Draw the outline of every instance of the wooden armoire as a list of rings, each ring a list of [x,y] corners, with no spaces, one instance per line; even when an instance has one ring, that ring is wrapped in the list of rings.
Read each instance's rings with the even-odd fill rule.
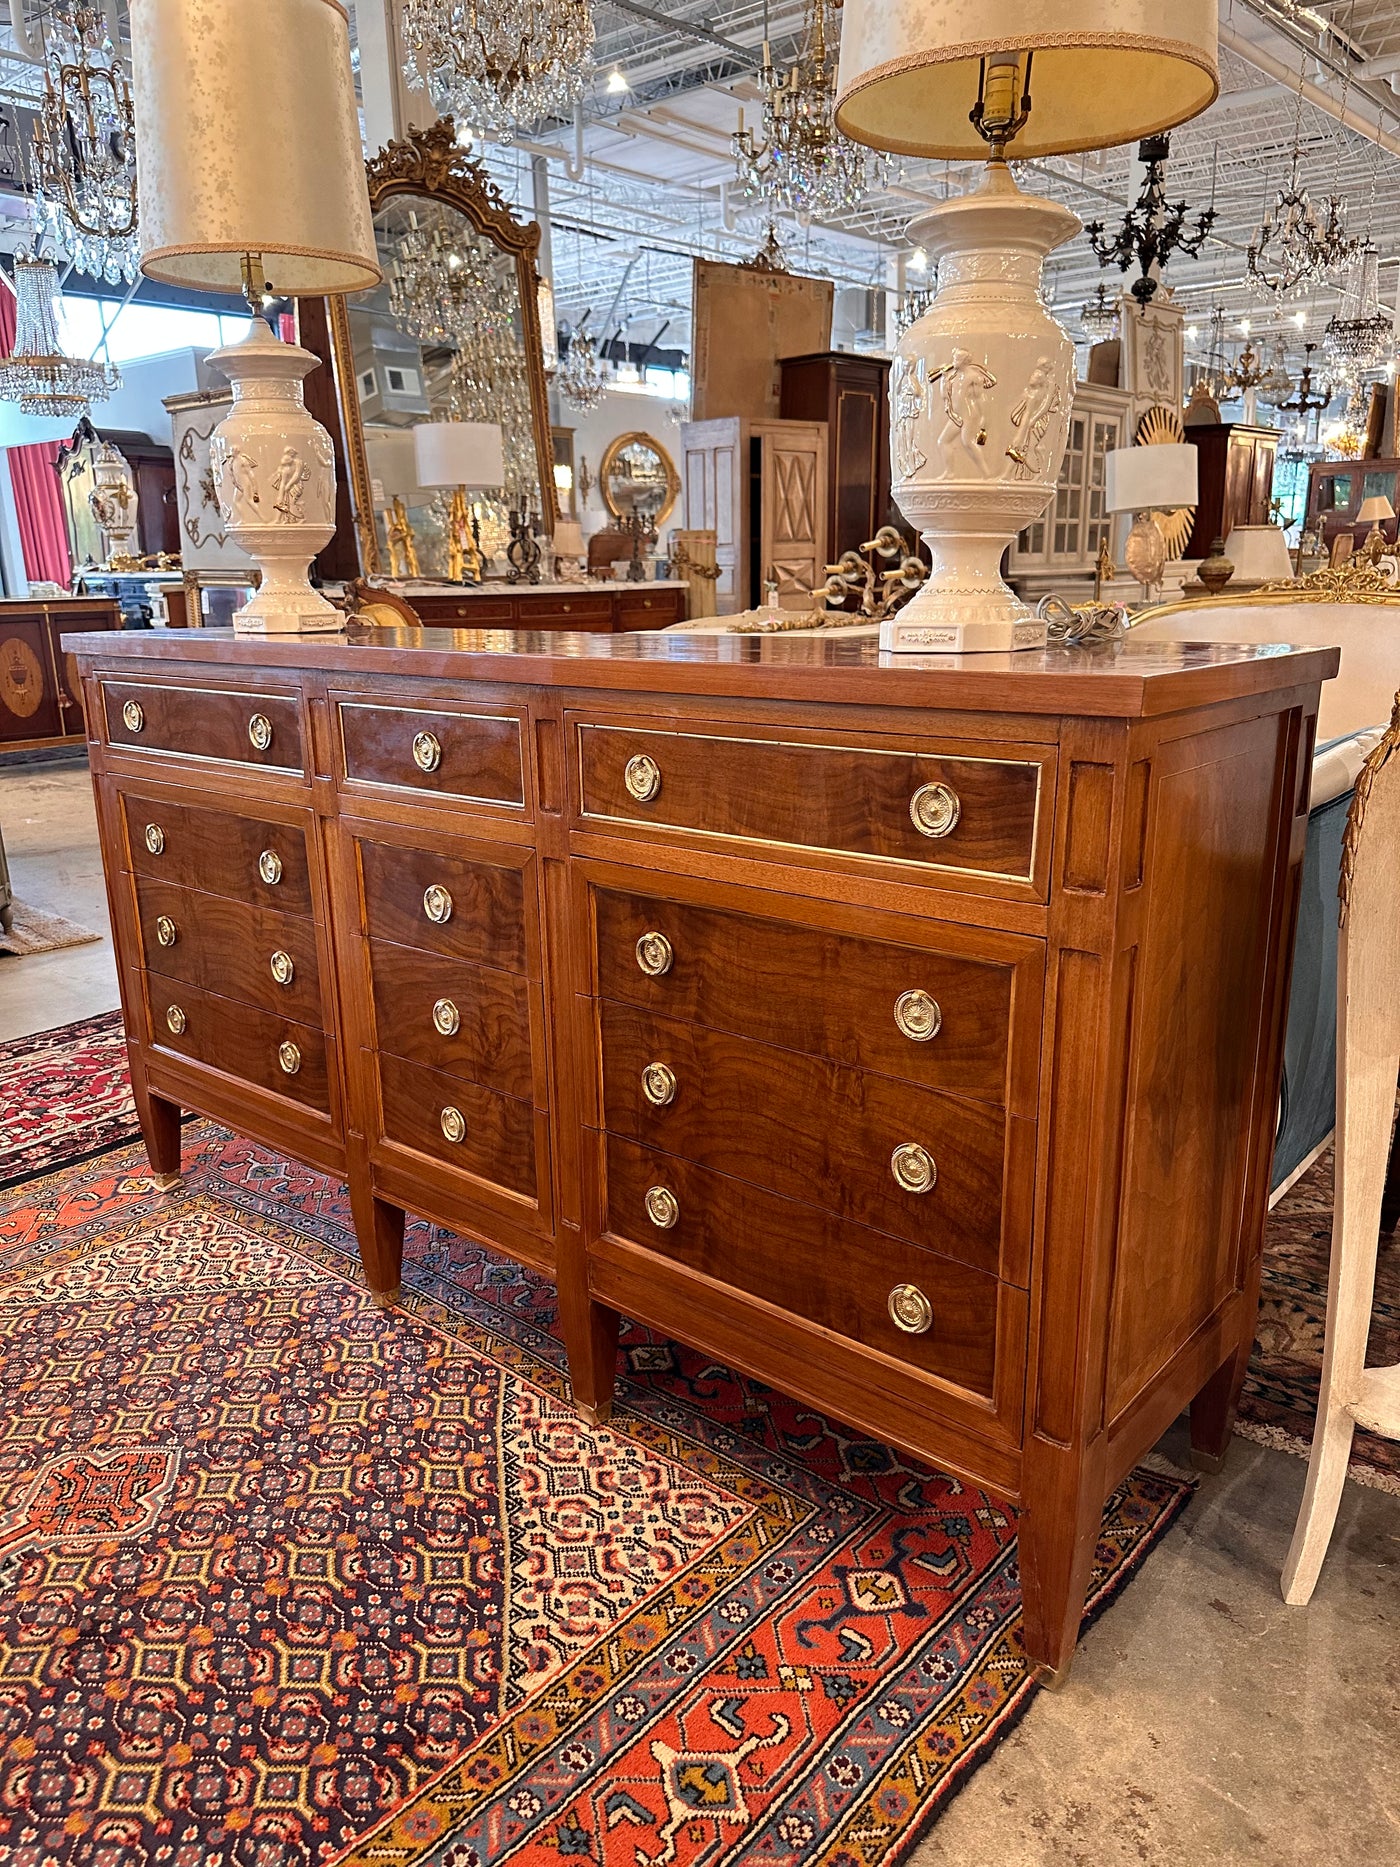
[[[828,432],[828,547],[833,562],[845,550],[859,550],[890,518],[889,386],[891,359],[835,350],[781,359],[780,414],[786,419],[825,421]]]
[[[1198,450],[1198,503],[1193,529],[1182,556],[1191,560],[1208,556],[1216,537],[1227,538],[1234,526],[1270,524],[1274,467],[1280,435],[1275,429],[1238,423],[1187,424],[1184,437]]]
[[[728,417],[682,425],[684,528],[714,530],[720,575],[714,587],[716,615],[733,614],[763,602],[765,579],[775,577],[780,598],[798,604],[824,581],[828,559],[828,433],[825,421],[752,420]]]

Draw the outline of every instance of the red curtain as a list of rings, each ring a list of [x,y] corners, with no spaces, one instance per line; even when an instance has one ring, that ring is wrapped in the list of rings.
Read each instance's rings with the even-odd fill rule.
[[[48,442],[7,449],[26,575],[31,579],[52,581],[66,588],[70,585],[72,570],[65,513],[58,478],[52,466],[62,443]],[[7,357],[12,353],[16,331],[15,297],[7,287],[0,285],[0,353]]]

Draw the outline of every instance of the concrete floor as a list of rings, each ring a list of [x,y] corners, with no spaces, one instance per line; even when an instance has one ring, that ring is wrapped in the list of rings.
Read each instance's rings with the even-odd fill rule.
[[[1305,1479],[1303,1461],[1236,1439],[1223,1473],[1203,1480],[1194,1500],[1118,1601],[1085,1637],[1064,1691],[1039,1694],[1020,1726],[951,1803],[912,1860],[913,1867],[980,1861],[1001,1867],[1157,1865],[1164,1867],[1396,1867],[1400,1860],[1400,1497],[1348,1485],[1334,1542],[1314,1602],[1302,1611],[1284,1606],[1277,1582]],[[86,767],[0,766],[0,816],[17,894],[105,933],[107,916]],[[0,1040],[117,1006],[111,942],[26,959],[0,958]],[[1178,1427],[1161,1444],[1166,1458],[1185,1461],[1186,1437]]]

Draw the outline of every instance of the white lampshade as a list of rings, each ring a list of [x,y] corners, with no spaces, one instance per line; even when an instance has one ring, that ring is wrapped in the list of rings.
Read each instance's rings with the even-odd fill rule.
[[[1235,526],[1225,541],[1224,554],[1234,566],[1234,579],[1235,584],[1292,579],[1294,571],[1286,539],[1281,529],[1274,525]]]
[[[1363,502],[1357,516],[1357,522],[1373,524],[1380,521],[1393,518],[1397,515],[1391,502],[1385,495],[1373,495],[1366,498]]]
[[[366,183],[345,9],[330,0],[131,0],[132,63],[143,272],[160,281],[219,292],[240,291],[244,255],[262,255],[270,285],[282,295],[315,295],[364,290],[381,280]]]
[[[482,422],[437,422],[421,424],[413,429],[416,479],[421,488],[496,487],[504,485],[505,471],[502,427],[498,424]]]
[[[552,542],[556,556],[571,558],[582,558],[586,552],[581,524],[574,520],[562,519],[555,524]]]
[[[1156,509],[1169,509],[1196,504],[1198,496],[1198,450],[1189,443],[1134,446],[1106,453],[1105,507],[1110,512],[1135,512]]]
[[[1030,120],[1009,147],[1012,157],[1024,158],[1113,146],[1173,127],[1204,110],[1218,96],[1218,0],[1057,0],[895,0],[844,0],[836,118],[839,127],[856,140],[886,150],[955,160],[986,157],[987,147],[967,116],[978,97],[980,61],[995,52],[1033,52]]]

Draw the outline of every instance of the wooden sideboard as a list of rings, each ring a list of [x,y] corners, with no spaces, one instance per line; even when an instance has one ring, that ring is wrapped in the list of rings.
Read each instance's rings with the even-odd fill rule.
[[[687,620],[689,586],[681,580],[578,584],[561,583],[513,586],[504,583],[434,590],[405,589],[397,592],[427,627],[460,626],[505,629],[580,631],[591,633],[637,632],[664,628]]]
[[[611,1406],[621,1311],[1009,1500],[1018,1510],[1028,1652],[1054,1678],[1073,1653],[1105,1498],[1184,1406],[1203,1462],[1222,1457],[1251,1345],[1319,684],[1337,669],[1336,651],[1140,644],[881,665],[875,644],[836,637],[547,637],[381,629],[303,641],[189,634],[77,640],[136,1101],[154,1170],[179,1172],[181,1108],[197,1109],[347,1182],[367,1280],[387,1300],[399,1283],[405,1208],[466,1232],[556,1278],[577,1405],[596,1422]]]
[[[1181,556],[1195,560],[1209,555],[1216,537],[1227,538],[1235,526],[1265,525],[1271,522],[1273,478],[1280,433],[1275,429],[1238,423],[1204,423],[1185,427],[1186,441],[1197,448],[1199,496],[1192,531]]]
[[[57,598],[0,600],[0,751],[22,751],[84,743],[83,716],[73,666],[58,645],[65,631],[117,630],[122,626],[118,605],[110,599]]]

